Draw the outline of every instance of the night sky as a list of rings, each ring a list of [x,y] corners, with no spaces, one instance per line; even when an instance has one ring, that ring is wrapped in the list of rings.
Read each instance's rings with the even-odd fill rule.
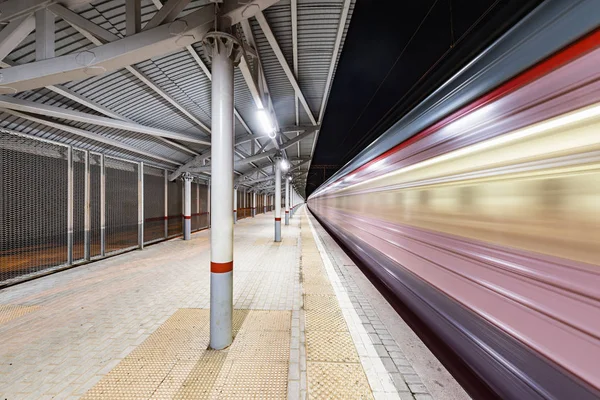
[[[307,195],[311,193],[328,177],[340,168],[464,65],[543,0],[427,0],[411,1],[389,0],[357,0],[351,22],[335,77],[307,183]]]

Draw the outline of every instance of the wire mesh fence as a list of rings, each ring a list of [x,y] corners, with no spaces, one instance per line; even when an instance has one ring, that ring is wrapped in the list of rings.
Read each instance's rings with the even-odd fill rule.
[[[172,182],[168,182],[168,236],[171,237],[181,234],[183,227],[183,182],[180,180]]]
[[[138,246],[138,223],[137,219],[138,211],[138,164],[115,159],[109,157],[105,157],[105,196],[106,201],[105,205],[106,219],[105,231],[106,239],[105,252],[109,253]]]
[[[68,260],[67,235],[67,219],[68,147],[33,139],[19,135],[0,133],[0,281],[10,281],[21,276],[33,274],[41,270],[66,264]]]
[[[209,227],[209,223],[210,219],[208,204],[209,204],[209,195],[208,186],[204,184],[198,184],[199,192],[199,211],[198,209],[199,216],[198,229],[205,229]]]
[[[102,243],[101,224],[101,190],[102,168],[102,157],[98,154],[90,153],[89,158],[90,190],[90,256],[94,258],[102,255],[101,247]]]
[[[73,261],[77,261],[85,259],[85,198],[86,174],[86,152],[73,149],[72,154],[73,184]]]
[[[147,243],[182,234],[183,202],[183,184],[181,180],[167,182],[168,171],[147,165],[106,156],[46,140],[6,131],[0,131],[0,287],[83,262],[135,248]],[[209,192],[207,184],[196,182],[192,185],[193,230],[208,228],[209,223],[208,198]]]
[[[164,221],[165,223],[165,198],[164,194],[165,190],[165,170],[145,165],[144,168],[144,240],[146,243],[165,238]]]

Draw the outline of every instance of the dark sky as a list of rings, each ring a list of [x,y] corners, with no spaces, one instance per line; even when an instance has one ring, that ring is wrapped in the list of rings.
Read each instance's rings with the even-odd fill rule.
[[[311,193],[329,176],[350,160],[438,86],[542,1],[538,0],[422,0],[414,1],[392,0],[357,0],[326,110],[307,184],[307,195]]]

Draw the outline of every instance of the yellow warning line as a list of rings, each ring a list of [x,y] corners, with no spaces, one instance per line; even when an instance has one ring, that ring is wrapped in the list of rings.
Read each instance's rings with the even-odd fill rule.
[[[312,399],[370,399],[374,397],[371,390],[333,288],[330,283],[306,216],[301,216],[301,272],[304,298],[307,371],[308,397]]]
[[[40,306],[28,306],[12,304],[5,305],[0,305],[0,324],[8,322],[19,317],[27,314],[37,310]]]

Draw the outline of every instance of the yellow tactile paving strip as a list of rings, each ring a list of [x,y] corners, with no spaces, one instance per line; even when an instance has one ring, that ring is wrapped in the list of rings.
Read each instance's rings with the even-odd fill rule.
[[[34,311],[40,307],[38,306],[27,306],[11,304],[5,305],[0,305],[0,324],[5,323]]]
[[[291,311],[234,310],[233,323],[235,338],[233,344],[228,349],[217,351],[207,349],[209,342],[209,311],[202,309],[180,309],[126,357],[92,388],[87,392],[83,399],[240,399],[244,398],[281,399],[287,397],[288,370],[290,353]]]
[[[304,294],[306,348],[308,395],[308,399],[372,399],[373,396],[365,374],[334,291],[328,278],[317,247],[311,232],[306,216],[301,216],[301,277]]]

